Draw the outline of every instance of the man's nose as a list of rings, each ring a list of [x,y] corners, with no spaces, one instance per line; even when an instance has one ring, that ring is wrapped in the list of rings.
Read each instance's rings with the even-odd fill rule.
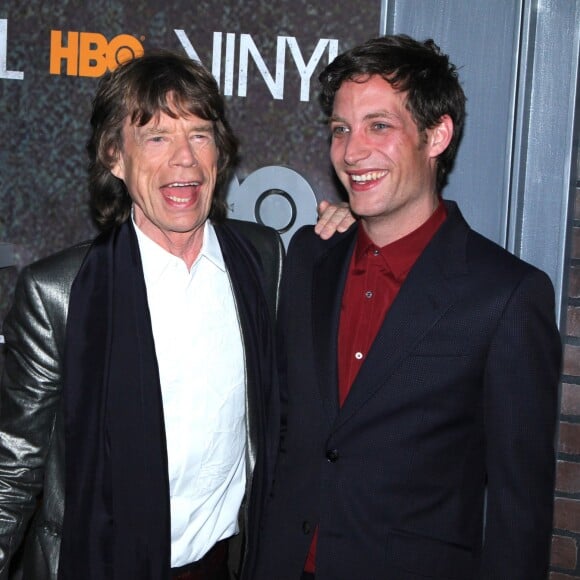
[[[363,135],[359,132],[352,131],[345,140],[344,160],[347,165],[354,165],[369,156],[369,147]]]
[[[178,165],[188,167],[196,166],[198,162],[194,144],[185,136],[183,137],[178,137],[175,142],[170,162],[174,165]]]

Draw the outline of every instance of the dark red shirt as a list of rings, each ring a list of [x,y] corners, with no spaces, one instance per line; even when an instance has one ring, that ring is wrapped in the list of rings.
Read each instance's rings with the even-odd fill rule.
[[[338,341],[338,393],[340,406],[342,406],[379,330],[388,311],[412,267],[448,215],[445,206],[441,201],[436,210],[425,223],[409,234],[381,248],[377,246],[370,240],[363,227],[359,226],[355,248],[350,264],[341,305]],[[315,573],[315,556],[318,533],[316,529],[305,566],[305,572]]]

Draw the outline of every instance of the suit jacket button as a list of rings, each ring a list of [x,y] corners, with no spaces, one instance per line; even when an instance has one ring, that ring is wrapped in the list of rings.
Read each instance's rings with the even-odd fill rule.
[[[306,535],[310,534],[311,530],[311,526],[310,522],[306,521],[304,521],[302,525],[302,530],[305,535]]]
[[[333,450],[328,450],[326,453],[326,457],[329,462],[333,463],[337,461],[339,457],[338,450],[336,449],[331,449]]]

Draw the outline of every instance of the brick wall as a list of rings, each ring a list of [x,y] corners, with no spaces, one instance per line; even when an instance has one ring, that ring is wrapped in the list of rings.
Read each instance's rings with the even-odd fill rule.
[[[557,466],[554,523],[550,580],[565,580],[580,578],[580,389],[580,180],[576,185],[574,220],[572,224],[568,294],[566,305],[566,325],[564,329],[564,354]],[[580,178],[580,151],[578,157],[577,174]]]

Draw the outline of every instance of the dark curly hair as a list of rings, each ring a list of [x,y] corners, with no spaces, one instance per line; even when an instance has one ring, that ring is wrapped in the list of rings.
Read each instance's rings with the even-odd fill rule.
[[[93,103],[91,122],[92,132],[87,147],[89,159],[89,181],[90,203],[94,220],[101,229],[106,230],[122,223],[129,217],[132,201],[123,181],[114,176],[110,171],[122,146],[122,128],[127,117],[131,123],[140,126],[147,124],[157,113],[162,112],[170,116],[193,114],[203,119],[212,121],[218,153],[218,168],[217,181],[209,216],[214,221],[220,221],[225,217],[226,207],[223,190],[228,180],[229,173],[237,158],[238,143],[226,118],[224,102],[214,78],[201,64],[184,56],[165,51],[156,51],[126,62],[101,79]]]
[[[406,35],[400,34],[374,38],[340,55],[326,67],[319,77],[322,87],[320,98],[322,107],[326,115],[331,116],[336,94],[344,81],[365,82],[371,75],[379,75],[397,90],[406,93],[406,106],[413,118],[419,131],[422,132],[437,125],[443,115],[449,115],[454,125],[453,137],[448,147],[437,157],[437,172],[436,183],[437,191],[441,192],[447,181],[447,177],[453,165],[464,127],[466,98],[458,78],[457,69],[431,38],[421,43]]]

